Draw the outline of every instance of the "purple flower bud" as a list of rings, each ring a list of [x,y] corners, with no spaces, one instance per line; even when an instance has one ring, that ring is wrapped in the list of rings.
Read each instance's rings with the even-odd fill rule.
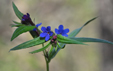
[[[23,25],[24,24],[27,25],[31,24],[32,26],[36,26],[35,25],[32,21],[28,12],[25,16],[24,14],[21,21]]]
[[[57,41],[56,42],[57,38],[57,35],[54,35],[51,40],[51,43],[54,45],[56,45]]]

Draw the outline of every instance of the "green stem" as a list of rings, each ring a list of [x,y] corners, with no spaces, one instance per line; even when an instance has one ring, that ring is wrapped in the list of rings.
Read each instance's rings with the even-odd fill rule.
[[[49,63],[47,58],[46,57],[46,50],[44,51],[43,52],[46,63],[46,71],[49,71]],[[44,44],[42,44],[42,47],[44,47]]]
[[[49,63],[46,58],[46,67],[47,71],[49,71]]]

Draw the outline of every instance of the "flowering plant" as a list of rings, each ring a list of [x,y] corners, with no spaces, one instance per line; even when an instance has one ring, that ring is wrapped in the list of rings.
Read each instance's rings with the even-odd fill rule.
[[[11,38],[11,42],[13,40],[21,34],[27,32],[28,32],[32,35],[33,39],[25,42],[16,46],[15,47],[10,49],[10,51],[18,50],[33,47],[31,46],[41,45],[42,43],[42,48],[29,52],[32,53],[37,53],[43,51],[46,63],[47,71],[49,71],[49,63],[56,55],[61,49],[65,48],[66,44],[75,44],[88,45],[83,42],[99,42],[104,43],[113,44],[113,42],[108,41],[106,40],[94,38],[79,37],[75,37],[82,29],[82,28],[88,24],[92,21],[96,19],[97,17],[94,18],[88,21],[81,27],[72,31],[73,32],[69,33],[69,35],[67,34],[69,31],[68,27],[67,30],[66,28],[65,30],[63,25],[59,25],[58,30],[56,27],[54,31],[56,32],[55,33],[52,31],[51,30],[51,26],[43,27],[41,27],[41,30],[37,28],[43,23],[39,23],[35,25],[32,21],[31,17],[30,19],[30,15],[29,13],[25,14],[21,13],[18,9],[14,3],[11,4],[13,4],[13,8],[16,15],[20,20],[21,22],[12,21],[16,24],[11,25],[13,26],[11,27],[17,27],[17,28],[14,32]],[[50,46],[51,44],[51,49],[47,51],[46,49]],[[44,45],[45,42],[48,42],[48,44]]]

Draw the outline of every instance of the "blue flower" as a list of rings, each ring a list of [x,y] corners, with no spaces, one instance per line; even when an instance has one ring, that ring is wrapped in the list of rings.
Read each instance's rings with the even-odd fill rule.
[[[36,26],[38,29],[38,25],[39,26],[43,23],[38,23],[40,24],[36,24]],[[32,30],[34,31],[38,30],[35,28]]]
[[[58,34],[62,34],[60,35],[68,37],[67,33],[69,32],[69,29],[62,29],[64,28],[63,25],[59,25],[58,29],[55,29],[55,33]]]
[[[53,35],[53,31],[52,33],[51,28],[49,25],[46,29],[46,27],[42,27],[41,30],[43,31],[40,35],[40,37],[45,37],[45,41],[47,41],[51,38],[49,37]]]

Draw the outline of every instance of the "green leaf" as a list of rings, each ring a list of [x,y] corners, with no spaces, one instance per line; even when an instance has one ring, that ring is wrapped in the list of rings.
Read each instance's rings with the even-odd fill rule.
[[[16,25],[12,24],[11,27],[17,27],[26,26],[22,24],[19,25]]]
[[[22,27],[18,27],[14,32],[11,38],[11,41],[21,34],[26,32],[29,31],[33,30],[35,27],[36,26],[20,26]]]
[[[26,42],[23,43],[11,49],[10,50],[10,51],[14,50],[18,50],[27,48],[41,44],[45,42],[45,39],[40,39],[40,37],[36,38],[35,38]]]
[[[19,22],[13,21],[15,24],[17,24],[17,25],[21,25],[22,23],[19,23]],[[23,24],[24,25],[24,24]]]
[[[74,40],[63,36],[61,35],[57,35],[57,39],[60,43],[71,44],[80,44],[85,45],[85,44],[79,41]]]
[[[17,27],[26,26],[24,24],[11,24],[11,27]]]
[[[81,30],[81,29],[89,23],[97,18],[97,17],[94,18],[88,21],[81,27],[72,31],[68,36],[69,37],[73,37],[77,35]]]
[[[30,52],[30,53],[34,54],[32,53],[37,53],[42,51],[46,49],[50,46],[50,41],[47,45],[37,50]]]
[[[113,44],[113,42],[111,42],[107,40],[94,38],[90,38],[80,37],[70,37],[70,39],[72,39],[82,42],[97,42],[104,43]]]
[[[15,21],[12,21],[16,24],[11,24],[11,27],[16,27],[25,26],[25,25]]]
[[[16,15],[21,21],[22,19],[23,14],[19,11],[15,4],[12,2],[13,8]]]

